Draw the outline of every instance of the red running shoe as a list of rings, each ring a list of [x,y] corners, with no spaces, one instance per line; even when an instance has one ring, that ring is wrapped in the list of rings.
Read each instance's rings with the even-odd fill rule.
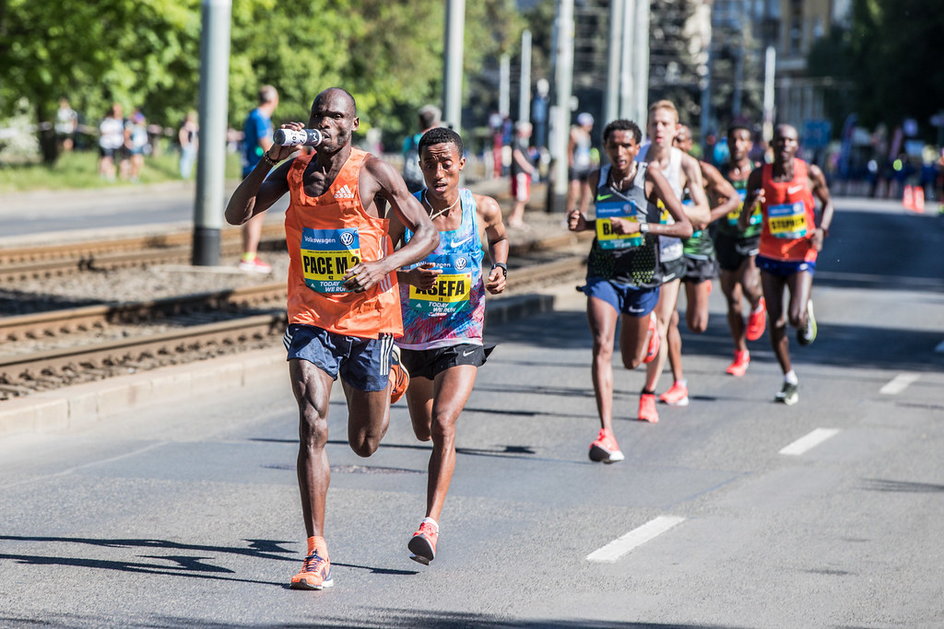
[[[331,575],[331,565],[329,560],[320,556],[317,551],[313,551],[310,555],[307,556],[299,573],[292,577],[290,587],[293,589],[300,589],[319,590],[330,587],[334,585]]]
[[[607,464],[617,462],[624,460],[624,455],[620,450],[616,440],[609,432],[601,428],[595,441],[590,444],[589,457],[591,461],[607,463]]]
[[[435,558],[436,545],[438,540],[439,531],[437,525],[427,518],[422,521],[418,529],[413,535],[408,544],[408,549],[413,553],[410,558],[422,564],[427,565]]]
[[[391,382],[391,404],[397,402],[405,393],[409,385],[409,374],[406,368],[402,364],[400,358],[400,347],[394,346],[392,352],[389,378]]]
[[[758,340],[764,333],[766,326],[766,307],[764,298],[762,296],[759,301],[757,309],[752,311],[749,315],[746,330],[746,340],[751,341]]]
[[[725,370],[728,374],[738,377],[744,376],[750,362],[750,356],[749,351],[746,350],[742,351],[735,351],[735,359]]]
[[[643,360],[644,363],[649,363],[653,361],[659,353],[661,341],[658,329],[657,321],[654,313],[651,313],[648,329],[649,335],[648,349],[645,357]]]
[[[659,396],[659,401],[672,406],[687,406],[689,403],[687,384],[676,380],[668,390]]]
[[[656,407],[656,398],[654,393],[642,393],[640,396],[638,412],[638,420],[653,423],[658,423],[659,417]]]

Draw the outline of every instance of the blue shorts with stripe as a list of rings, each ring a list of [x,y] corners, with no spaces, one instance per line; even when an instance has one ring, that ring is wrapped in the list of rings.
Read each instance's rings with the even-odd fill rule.
[[[808,272],[811,276],[815,274],[816,266],[816,261],[788,261],[778,260],[759,255],[755,257],[755,263],[760,270],[776,276],[785,277],[802,272]]]
[[[392,335],[383,334],[377,339],[354,337],[336,334],[318,327],[300,324],[291,324],[286,331],[283,341],[288,353],[287,360],[298,359],[308,361],[335,379],[340,375],[344,382],[356,389],[367,392],[379,391],[388,387],[392,352],[394,343]]]

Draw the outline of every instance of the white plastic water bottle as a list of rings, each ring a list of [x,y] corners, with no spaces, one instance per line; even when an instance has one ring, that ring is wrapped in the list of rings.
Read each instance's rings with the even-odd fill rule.
[[[273,143],[277,145],[286,146],[308,146],[315,147],[321,144],[324,138],[324,134],[316,129],[305,129],[297,131],[292,129],[279,129],[274,131],[273,138]]]

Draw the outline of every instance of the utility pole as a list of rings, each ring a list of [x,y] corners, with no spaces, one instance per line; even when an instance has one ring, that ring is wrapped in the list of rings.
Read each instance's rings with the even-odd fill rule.
[[[649,62],[649,35],[650,13],[650,0],[636,0],[636,12],[635,23],[636,31],[633,42],[634,47],[633,60],[633,68],[635,96],[635,121],[644,130],[647,125],[648,102]]]
[[[574,0],[558,0],[557,17],[557,37],[555,49],[556,73],[555,78],[556,106],[552,120],[550,153],[552,157],[552,189],[549,194],[553,193],[553,201],[547,206],[553,211],[564,211],[568,185],[568,162],[566,154],[569,134],[573,74]]]
[[[763,104],[763,139],[767,142],[771,142],[773,135],[773,124],[775,113],[775,83],[776,51],[773,46],[767,46],[765,54],[765,70]]]
[[[609,17],[608,54],[606,95],[604,105],[604,117],[603,124],[605,125],[619,117],[621,48],[623,27],[623,14],[626,2],[622,0],[611,0]]]
[[[464,24],[465,0],[446,0],[446,20],[444,50],[445,55],[443,84],[444,94],[443,110],[445,123],[458,133],[461,133],[462,68],[463,56]]]
[[[192,264],[196,266],[217,266],[220,259],[220,237],[224,208],[224,191],[226,132],[228,127],[228,65],[230,44],[231,0],[202,0],[201,60],[199,109],[200,139],[198,154],[192,259]]]
[[[506,53],[500,56],[499,63],[499,113],[503,119],[510,116],[510,55]]]
[[[519,101],[519,108],[518,121],[530,122],[531,84],[531,59],[532,37],[531,32],[526,29],[522,32],[521,39],[520,72]]]
[[[637,0],[625,0],[623,9],[622,22],[622,37],[620,71],[620,77],[619,118],[638,122],[635,110],[635,106],[633,61],[635,29],[634,25]],[[645,125],[641,125],[645,134]]]

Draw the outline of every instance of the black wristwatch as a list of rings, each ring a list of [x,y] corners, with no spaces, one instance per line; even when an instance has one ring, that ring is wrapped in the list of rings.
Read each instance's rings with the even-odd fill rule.
[[[508,270],[506,263],[498,262],[493,264],[492,269],[496,268],[500,268],[503,272],[504,277],[507,278]]]

